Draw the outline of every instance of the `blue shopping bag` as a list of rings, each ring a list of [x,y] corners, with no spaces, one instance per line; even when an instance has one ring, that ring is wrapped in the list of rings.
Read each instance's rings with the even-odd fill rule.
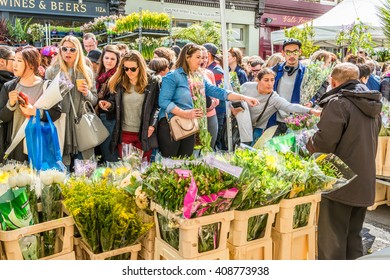
[[[36,110],[36,116],[31,116],[25,130],[29,162],[31,163],[36,170],[44,170],[53,169],[64,170],[57,132],[56,128],[54,125],[48,112],[44,110],[48,121],[43,123],[40,119],[40,110]]]

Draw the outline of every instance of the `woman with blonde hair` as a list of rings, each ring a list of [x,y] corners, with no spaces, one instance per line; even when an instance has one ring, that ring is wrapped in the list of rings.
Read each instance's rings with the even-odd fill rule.
[[[273,54],[267,58],[263,66],[263,68],[271,68],[278,64],[279,64],[285,61],[285,59],[281,53],[275,53]]]
[[[110,147],[111,152],[114,152],[117,147],[119,150],[119,155],[122,156],[122,143],[130,144],[144,151],[144,155],[149,161],[153,148],[157,148],[157,138],[156,133],[159,108],[158,105],[158,97],[160,89],[159,80],[156,76],[149,74],[145,60],[139,52],[134,50],[131,50],[123,56],[116,72],[110,79],[108,85],[111,95],[107,101],[103,100],[99,102],[100,108],[109,112],[115,111],[116,121],[111,140]]]
[[[73,159],[88,159],[94,156],[94,149],[93,148],[83,151],[79,150],[75,134],[75,117],[71,103],[72,101],[78,118],[83,114],[83,106],[85,101],[88,101],[95,105],[97,101],[97,97],[95,83],[92,69],[87,66],[85,62],[85,58],[81,43],[76,37],[70,35],[63,38],[58,46],[59,50],[59,54],[55,63],[51,67],[47,69],[45,75],[46,79],[50,79],[53,80],[57,74],[61,73],[71,81],[75,86],[63,97],[62,106],[62,112],[66,114],[65,139],[63,153],[63,161],[66,166],[70,167]],[[79,84],[75,85],[77,80],[79,80]]]

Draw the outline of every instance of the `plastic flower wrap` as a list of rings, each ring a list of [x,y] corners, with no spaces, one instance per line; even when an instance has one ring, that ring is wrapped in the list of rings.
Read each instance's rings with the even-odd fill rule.
[[[314,62],[310,62],[306,67],[305,74],[302,81],[300,102],[303,105],[309,102],[313,98],[324,82],[328,77],[332,71],[333,67],[324,67],[324,61],[316,61]]]
[[[317,130],[318,129],[312,129],[306,130],[308,129],[304,129],[296,133],[295,137],[296,141],[296,150],[298,153],[300,155],[305,158],[310,156],[310,152],[307,150],[306,145],[310,138],[314,135]]]
[[[237,194],[239,179],[208,164],[200,161],[196,162],[186,161],[180,167],[172,168],[165,167],[161,164],[153,163],[150,167],[143,175],[142,189],[147,195],[152,200],[159,205],[166,211],[166,215],[157,214],[163,239],[175,248],[178,248],[180,223],[185,220],[227,211],[231,209],[232,202]],[[220,234],[218,224],[204,226],[199,230],[198,235],[199,244],[198,251],[202,252],[214,249],[218,244]]]
[[[3,181],[6,177],[8,181],[8,189],[3,189],[0,195],[0,230],[13,230],[39,223],[37,207],[37,202],[40,192],[33,174],[25,165],[10,163],[3,167]],[[38,235],[32,235],[28,236],[25,236],[19,239],[19,243],[24,259],[28,260],[37,259],[39,258],[39,242]]]
[[[273,151],[285,153],[291,152],[296,152],[296,134],[294,133],[288,133],[288,134],[275,137],[271,138],[270,140],[265,143],[264,148],[270,151]]]
[[[208,131],[207,123],[206,108],[206,101],[205,90],[204,79],[201,73],[196,72],[188,77],[188,82],[195,109],[202,109],[203,113],[203,118],[198,119],[199,123],[199,143],[197,143],[198,148],[202,150],[202,152],[211,152],[212,150],[210,145],[211,141],[211,135]]]
[[[295,114],[295,113],[284,119],[286,125],[290,130],[295,131],[303,129],[311,129],[315,128],[320,118],[310,114]]]
[[[382,112],[381,110],[382,125],[381,132],[380,130],[379,136],[390,136],[390,105],[388,100],[382,98]]]
[[[246,210],[277,203],[287,194],[290,189],[291,184],[282,177],[281,162],[281,157],[276,153],[271,151],[261,150],[262,151],[241,148],[236,150],[233,157],[230,159],[230,163],[244,168],[240,178],[241,180],[241,189],[234,202],[234,208],[238,210]]]
[[[66,174],[57,170],[49,170],[45,171],[41,171],[39,175],[40,180],[42,185],[42,192],[41,196],[42,206],[42,221],[45,222],[61,218],[62,214],[61,193],[60,185],[64,183],[66,178]],[[56,232],[57,231],[53,230],[43,232],[44,252],[45,256],[54,254],[54,249],[56,237]]]
[[[128,144],[122,143],[122,161],[128,166],[135,170],[143,170],[147,164],[147,160],[144,160],[143,156],[143,152],[142,150],[135,147],[131,144]]]
[[[94,159],[84,160],[75,159],[74,164],[74,172],[75,176],[80,177],[84,176],[85,177],[89,178],[94,172],[97,168],[98,163],[97,160]]]
[[[34,224],[38,224],[39,222],[38,210],[37,206],[38,200],[41,194],[41,189],[39,184],[36,185],[35,176],[31,169],[27,169],[21,168],[18,172],[14,172],[9,176],[8,180],[8,184],[10,188],[25,188],[30,205],[30,208],[33,216],[33,220]]]

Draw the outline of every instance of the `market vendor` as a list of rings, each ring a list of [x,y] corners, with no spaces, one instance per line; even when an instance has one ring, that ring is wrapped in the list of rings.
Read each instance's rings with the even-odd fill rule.
[[[253,130],[253,139],[252,146],[262,134],[270,117],[276,112],[280,110],[289,113],[308,113],[320,116],[320,111],[315,109],[308,108],[298,104],[292,104],[285,99],[279,96],[279,94],[273,90],[275,79],[275,74],[273,70],[269,68],[262,68],[257,75],[257,82],[248,82],[243,84],[240,91],[242,94],[257,99],[261,105],[253,107],[249,107]]]
[[[382,106],[380,91],[369,91],[367,87],[359,81],[359,70],[357,66],[351,63],[343,63],[336,66],[332,71],[330,81],[332,89],[321,97],[318,105],[323,107],[320,121],[317,125],[319,130],[310,138],[306,146],[310,152],[332,153],[336,155],[356,173],[357,177],[348,184],[341,188],[330,193],[322,195],[318,225],[318,259],[335,260],[350,260],[358,258],[363,255],[362,237],[360,235],[368,206],[374,204],[376,175],[375,161],[379,131],[381,127],[381,119],[380,114]]]

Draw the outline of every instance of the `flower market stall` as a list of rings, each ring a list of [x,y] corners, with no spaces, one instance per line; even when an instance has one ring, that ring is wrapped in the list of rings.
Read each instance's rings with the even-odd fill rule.
[[[143,160],[141,151],[129,145],[124,147],[124,156],[121,162],[99,166],[95,160],[76,160],[74,173],[68,174],[54,170],[37,172],[22,164],[11,162],[1,167],[0,180],[0,258],[5,259],[87,259],[92,260],[115,259],[215,259],[315,259],[316,236],[315,238],[316,218],[321,193],[338,189],[354,179],[355,175],[342,161],[332,154],[316,154],[308,156],[302,146],[315,121],[305,116],[295,121],[292,116],[290,128],[292,132],[280,137],[273,138],[258,150],[241,144],[233,153],[205,153],[197,158],[171,159],[159,157],[151,165]]]

